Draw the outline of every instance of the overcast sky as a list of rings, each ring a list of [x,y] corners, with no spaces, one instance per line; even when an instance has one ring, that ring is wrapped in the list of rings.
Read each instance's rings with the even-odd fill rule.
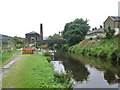
[[[77,18],[81,18],[86,19],[86,17],[89,21],[89,26],[90,24],[91,28],[96,27],[100,27],[98,26],[103,25],[103,23],[108,16],[117,16],[118,14],[118,1],[120,1],[120,0],[0,0],[0,34],[6,34],[4,35],[14,36],[16,35],[20,37],[25,37],[25,33],[27,33],[33,31],[40,32],[40,23],[44,24],[43,25],[43,30],[44,36],[48,36],[63,30],[66,23],[70,22]]]

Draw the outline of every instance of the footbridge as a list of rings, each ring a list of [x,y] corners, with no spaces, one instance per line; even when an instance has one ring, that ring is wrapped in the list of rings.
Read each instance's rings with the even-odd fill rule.
[[[49,44],[47,45],[54,44],[62,44],[66,41],[61,39],[57,39],[55,40],[41,40],[36,43],[41,44]]]

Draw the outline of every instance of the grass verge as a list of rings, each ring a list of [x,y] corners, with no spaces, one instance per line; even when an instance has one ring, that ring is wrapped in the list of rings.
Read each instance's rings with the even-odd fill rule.
[[[0,59],[0,65],[9,59],[14,55],[12,54],[19,53],[21,51],[19,50],[8,50],[10,51],[6,51],[1,53],[1,58],[3,59]]]
[[[4,78],[3,83],[3,88],[9,87],[18,88],[67,88],[70,86],[64,83],[60,83],[56,81],[54,76],[55,72],[54,73],[53,65],[47,61],[46,57],[42,55],[35,54],[33,55],[22,55],[21,59],[15,63],[16,64],[12,67],[12,71],[14,72],[11,72]]]

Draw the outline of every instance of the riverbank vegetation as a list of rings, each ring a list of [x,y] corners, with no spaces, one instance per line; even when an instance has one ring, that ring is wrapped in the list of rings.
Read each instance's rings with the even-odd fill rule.
[[[43,54],[46,58],[49,63],[52,59],[51,54],[49,51],[48,51],[44,52]]]
[[[45,56],[37,54],[32,54],[34,55],[22,55],[22,56],[18,62],[17,61],[13,67],[12,66],[12,71],[13,71],[15,72],[11,72],[7,75],[3,81],[3,88],[7,87],[18,88],[70,88],[70,85],[65,83],[61,83],[60,81],[62,81],[57,79],[60,79],[56,77],[53,67],[53,65],[47,61]]]
[[[98,57],[104,59],[118,60],[119,59],[120,61],[120,49],[118,47],[118,43],[119,37],[117,36],[109,39],[95,40],[84,40],[78,44],[71,47],[69,49],[70,52],[79,53],[85,54],[91,56]]]

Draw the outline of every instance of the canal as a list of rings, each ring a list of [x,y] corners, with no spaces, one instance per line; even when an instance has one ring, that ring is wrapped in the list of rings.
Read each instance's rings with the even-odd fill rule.
[[[120,64],[114,61],[115,62],[108,60],[101,60],[96,58],[80,55],[67,53],[65,52],[55,52],[54,56],[53,57],[53,61],[50,62],[53,63],[55,71],[59,73],[65,73],[66,71],[70,71],[73,77],[71,79],[72,83],[73,81],[74,87],[72,88],[118,88],[119,85],[118,84],[120,77]]]

